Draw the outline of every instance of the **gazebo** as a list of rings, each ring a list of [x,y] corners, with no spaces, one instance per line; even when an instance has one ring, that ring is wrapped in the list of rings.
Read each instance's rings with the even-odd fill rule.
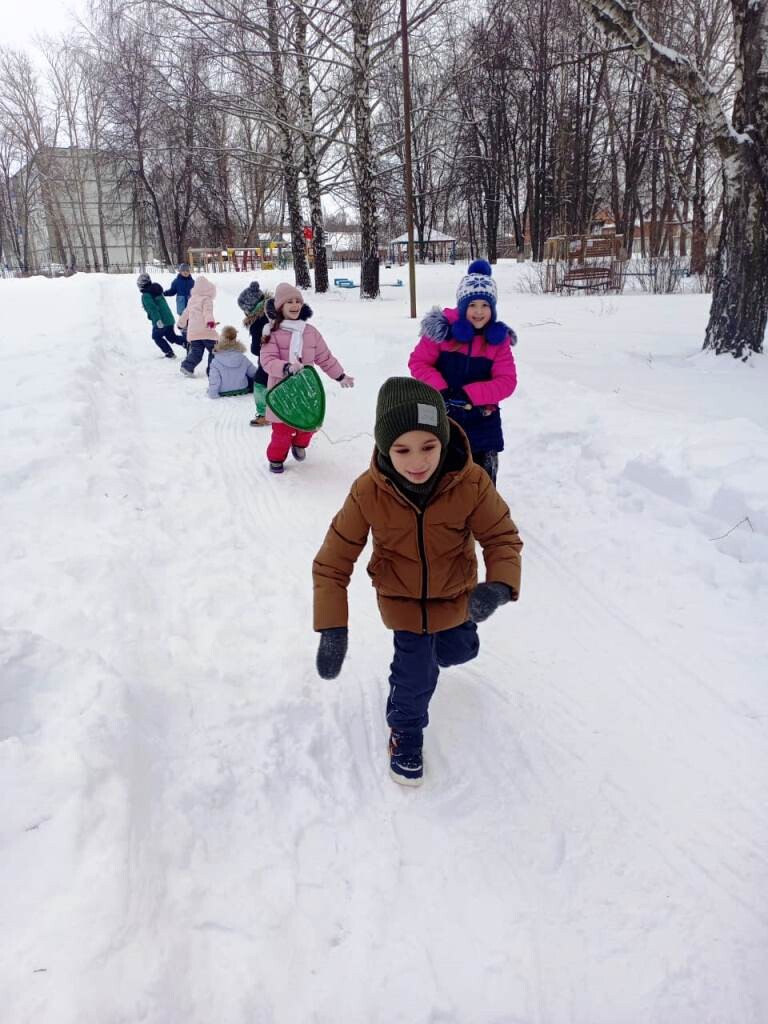
[[[423,243],[419,243],[417,232],[414,229],[414,246],[417,260],[436,262],[455,262],[456,254],[456,239],[431,228],[427,233]],[[389,254],[390,262],[402,264],[408,260],[408,238],[407,233],[389,241]]]

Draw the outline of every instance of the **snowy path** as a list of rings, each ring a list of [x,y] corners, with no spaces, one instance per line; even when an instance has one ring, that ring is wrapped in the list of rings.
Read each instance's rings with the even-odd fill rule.
[[[762,1024],[768,1017],[764,964],[768,947],[766,763],[766,568],[764,519],[746,550],[715,544],[717,502],[700,502],[701,464],[676,479],[658,452],[679,443],[681,463],[726,428],[679,406],[673,372],[668,391],[617,393],[582,366],[571,377],[552,370],[557,344],[531,355],[515,405],[510,404],[500,482],[525,538],[523,599],[482,626],[481,659],[442,677],[427,738],[428,778],[419,792],[403,791],[387,779],[383,711],[390,647],[362,568],[352,583],[351,651],[340,680],[325,684],[314,675],[310,564],[332,514],[368,458],[375,391],[383,375],[402,372],[410,328],[388,310],[397,344],[362,353],[357,308],[328,298],[317,320],[360,384],[352,396],[329,392],[328,436],[318,437],[305,464],[275,480],[265,470],[267,431],[249,428],[250,398],[210,402],[202,378],[181,380],[177,364],[157,358],[135,316],[115,325],[114,309],[136,301],[131,281],[75,278],[72,282],[10,282],[15,288],[56,288],[68,331],[80,340],[68,363],[42,331],[20,355],[5,342],[3,400],[6,569],[2,585],[0,744],[3,938],[0,947],[3,1024],[390,1024]],[[767,432],[751,421],[733,432],[763,474]],[[55,363],[41,386],[29,360],[36,351]]]

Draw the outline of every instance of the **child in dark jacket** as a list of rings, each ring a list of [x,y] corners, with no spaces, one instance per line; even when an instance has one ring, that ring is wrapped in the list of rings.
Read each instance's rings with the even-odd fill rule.
[[[184,339],[175,333],[174,328],[175,320],[168,305],[163,296],[163,290],[161,285],[152,282],[150,276],[146,273],[141,273],[137,279],[137,284],[142,296],[142,305],[152,324],[152,339],[164,354],[166,358],[175,359],[175,355],[168,342],[186,347]]]
[[[191,269],[188,263],[182,262],[177,267],[178,272],[171,285],[163,294],[167,297],[176,296],[176,303],[177,315],[181,315],[186,307],[189,299],[189,295],[194,285],[194,279],[191,275]]]
[[[422,744],[430,700],[436,688],[440,668],[469,662],[480,650],[476,624],[519,595],[522,542],[507,507],[487,474],[473,461],[466,435],[448,416],[440,393],[420,381],[403,377],[386,380],[378,395],[374,435],[376,445],[369,469],[355,481],[342,508],[334,518],[313,564],[315,630],[321,633],[316,665],[321,678],[336,678],[347,651],[348,587],[355,562],[372,532],[373,550],[368,566],[384,625],[394,631],[394,650],[386,715],[390,728],[390,772],[396,783],[419,785],[423,777]],[[487,581],[478,584],[475,540],[482,546]]]
[[[240,294],[237,301],[240,308],[245,314],[243,323],[249,330],[251,339],[250,352],[259,359],[262,343],[262,332],[269,322],[266,312],[266,304],[270,297],[269,293],[261,291],[258,281],[254,280]],[[253,426],[267,426],[265,394],[266,396],[268,377],[260,363],[254,385],[254,396],[256,407],[256,413],[249,423]]]
[[[498,320],[496,310],[497,292],[490,265],[483,259],[471,264],[458,286],[456,308],[432,309],[422,322],[420,340],[411,354],[408,365],[412,375],[440,391],[445,400],[450,416],[460,424],[468,436],[474,460],[483,467],[495,484],[498,464],[498,454],[504,447],[499,402],[513,394],[517,381],[515,364],[511,349],[517,340],[514,331]]]
[[[237,338],[237,329],[232,326],[224,326],[221,331],[219,341],[215,344],[209,374],[208,396],[212,398],[243,394],[253,390],[253,381],[257,374],[257,367],[244,355],[245,347]]]

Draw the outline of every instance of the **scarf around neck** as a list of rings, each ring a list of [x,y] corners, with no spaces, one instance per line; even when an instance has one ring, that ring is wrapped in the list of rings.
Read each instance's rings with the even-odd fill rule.
[[[303,335],[306,325],[306,321],[298,320],[284,320],[280,326],[290,333],[289,356],[289,362],[292,363],[300,362],[303,348]]]

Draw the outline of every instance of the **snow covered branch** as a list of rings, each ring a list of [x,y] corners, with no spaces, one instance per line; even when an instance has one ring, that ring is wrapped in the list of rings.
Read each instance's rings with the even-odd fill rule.
[[[732,121],[721,104],[718,92],[688,57],[655,41],[635,13],[634,4],[626,0],[578,0],[591,13],[594,20],[608,36],[617,37],[625,42],[657,72],[678,86],[694,105],[712,136],[715,145],[724,161],[739,157],[742,146],[753,142],[749,134],[736,131]]]

